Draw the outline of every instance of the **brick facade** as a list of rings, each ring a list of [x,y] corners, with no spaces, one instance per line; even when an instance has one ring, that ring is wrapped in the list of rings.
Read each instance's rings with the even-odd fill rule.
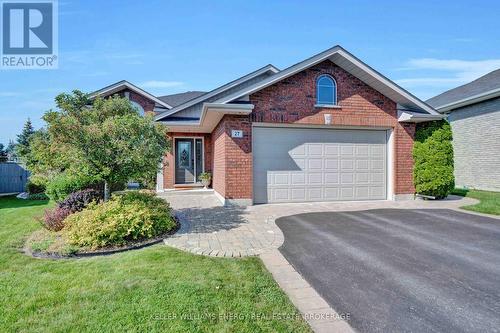
[[[252,122],[258,122],[292,124],[311,124],[324,125],[324,114],[332,114],[332,126],[355,126],[392,128],[394,136],[394,194],[407,194],[414,193],[412,177],[413,165],[412,152],[415,124],[410,123],[402,124],[397,121],[396,103],[329,61],[325,61],[257,92],[250,96],[250,101],[255,107],[250,116],[225,116],[211,134],[211,142],[214,154],[213,163],[213,188],[227,199],[252,199],[252,193]],[[316,97],[316,78],[322,74],[330,74],[337,82],[337,108],[315,107]],[[244,137],[239,139],[231,137],[231,129],[243,129]]]
[[[212,138],[214,150],[214,161],[213,188],[220,194],[228,199],[252,199],[253,194],[252,189],[252,158],[251,135],[252,130],[251,123],[248,117],[242,116],[229,116],[225,115],[212,133]],[[231,138],[231,130],[242,130],[244,134],[244,138]]]

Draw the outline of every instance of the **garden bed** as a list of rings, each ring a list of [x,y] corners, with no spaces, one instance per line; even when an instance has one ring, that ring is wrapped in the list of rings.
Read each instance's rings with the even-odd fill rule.
[[[94,250],[83,248],[73,248],[65,242],[64,238],[59,234],[43,229],[38,230],[28,237],[23,248],[23,252],[28,255],[36,258],[49,259],[60,259],[83,258],[98,256],[104,256],[134,250],[140,249],[160,243],[166,238],[176,233],[180,228],[180,223],[174,216],[173,218],[177,225],[171,230],[159,236],[148,239],[136,240],[131,241],[123,246],[110,246]]]
[[[35,231],[27,240],[24,247],[24,252],[34,257],[53,258],[85,257],[111,254],[141,248],[161,242],[161,240],[179,229],[179,223],[173,215],[170,207],[167,202],[150,193],[137,191],[132,191],[113,195],[109,201],[104,202],[98,198],[98,193],[92,190],[84,190],[72,194],[65,200],[57,204],[55,208],[44,212],[44,216],[38,219],[45,229]]]

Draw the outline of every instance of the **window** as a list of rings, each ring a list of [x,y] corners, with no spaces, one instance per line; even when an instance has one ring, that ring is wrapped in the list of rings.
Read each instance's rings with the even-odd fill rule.
[[[317,80],[317,98],[316,103],[319,105],[336,105],[336,84],[334,80],[331,76],[327,75],[321,75]]]
[[[139,115],[144,116],[145,112],[141,105],[134,101],[130,101],[133,107],[136,108],[139,114]]]

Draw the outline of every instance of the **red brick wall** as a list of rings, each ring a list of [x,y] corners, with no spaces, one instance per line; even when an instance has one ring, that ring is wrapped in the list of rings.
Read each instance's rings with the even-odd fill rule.
[[[311,124],[324,124],[324,114],[332,114],[332,125],[376,127],[385,127],[393,129],[395,145],[394,158],[394,193],[399,194],[413,193],[412,171],[413,167],[412,152],[415,124],[398,124],[397,117],[396,103],[329,61],[325,61],[251,95],[249,100],[256,106],[250,116],[225,116],[211,134],[214,157],[213,162],[213,188],[226,198],[243,199],[252,198],[252,169],[251,122]],[[322,74],[329,74],[334,77],[337,83],[337,99],[339,108],[318,108],[314,106],[316,101],[316,78]],[[244,135],[242,139],[231,138],[231,129],[243,129]]]
[[[411,123],[407,123],[397,127],[395,131],[395,164],[394,168],[395,172],[394,178],[395,184],[395,194],[413,194],[415,190],[413,182],[413,167],[414,163],[412,154],[415,131],[415,124]]]
[[[144,109],[145,113],[154,113],[155,102],[154,102],[147,98],[132,91],[130,91],[130,95],[129,96],[131,101],[133,101],[139,104]]]
[[[212,140],[213,162],[213,173],[212,188],[216,191],[221,195],[225,197],[226,195],[226,147],[225,149],[227,136],[225,124],[222,120],[216,127],[212,133]]]
[[[125,96],[125,92],[128,92],[130,100],[135,102],[137,103],[144,109],[145,113],[154,113],[155,102],[147,98],[128,89],[125,89],[117,93],[119,96],[123,97]]]
[[[188,133],[172,132],[168,134],[168,138],[171,143],[171,151],[166,154],[163,161],[163,184],[164,188],[173,188],[175,183],[175,138],[180,137],[204,137],[204,166],[205,172],[212,172],[212,158],[213,154],[212,151],[211,136],[210,134],[194,133]]]
[[[214,154],[214,177],[213,188],[220,194],[226,198],[231,199],[251,199],[253,195],[252,188],[252,165],[251,142],[251,123],[247,117],[243,116],[229,116],[225,115],[212,133],[213,148]],[[244,138],[231,138],[231,130],[242,130],[244,134]]]

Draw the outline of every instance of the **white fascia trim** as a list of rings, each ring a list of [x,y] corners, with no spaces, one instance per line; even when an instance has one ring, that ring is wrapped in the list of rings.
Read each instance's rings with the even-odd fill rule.
[[[500,88],[494,89],[486,92],[471,96],[454,102],[446,104],[436,107],[437,110],[442,113],[450,111],[454,109],[466,106],[472,104],[500,96]]]
[[[431,121],[444,119],[447,116],[440,114],[426,114],[416,113],[408,111],[398,111],[398,122],[418,123],[421,122]]]
[[[140,88],[132,84],[127,81],[121,81],[119,82],[114,84],[97,91],[91,94],[90,96],[91,100],[99,95],[104,95],[108,92],[112,91],[118,88],[127,88],[139,94],[144,96],[153,101],[169,109],[170,109],[174,108],[172,106],[168,104],[154,96]]]
[[[165,117],[169,116],[178,112],[184,109],[194,105],[225,91],[234,87],[242,83],[260,75],[269,71],[273,72],[275,74],[279,72],[279,69],[274,66],[269,64],[253,72],[246,75],[227,84],[213,90],[209,92],[176,107],[172,109],[159,114],[155,118],[155,120],[160,120]]]
[[[167,121],[159,121],[163,124],[173,126],[186,126],[199,127],[203,126],[207,112],[217,112],[223,115],[247,115],[251,113],[254,108],[254,104],[230,104],[208,103],[204,103],[203,106],[201,116],[198,122]]]
[[[273,84],[307,68],[319,63],[329,58],[335,54],[338,54],[346,59],[381,83],[393,90],[430,114],[439,114],[437,111],[390,80],[367,65],[339,46],[336,46],[304,61],[290,67],[274,75],[267,79],[252,86],[216,101],[219,103],[227,103],[245,95],[251,94]]]
[[[200,119],[200,125],[202,125],[204,121],[206,115],[208,111],[215,112],[219,112],[223,114],[243,114],[247,115],[251,113],[254,108],[254,104],[230,104],[208,103],[203,103],[202,113]]]

